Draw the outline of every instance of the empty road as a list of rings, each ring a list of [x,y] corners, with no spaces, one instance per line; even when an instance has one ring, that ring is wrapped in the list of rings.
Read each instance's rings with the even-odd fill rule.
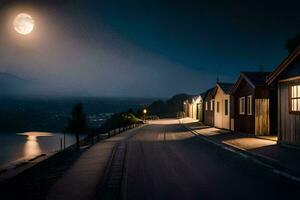
[[[256,163],[249,159],[245,158],[216,146],[194,135],[179,124],[177,120],[161,120],[150,122],[150,124],[137,130],[137,133],[125,142],[121,144],[121,152],[117,161],[111,161],[120,163],[120,156],[124,156],[123,163],[123,172],[119,198],[124,199],[202,199],[290,199],[299,198],[300,191],[300,187],[299,183],[292,181],[272,172],[265,167]],[[119,174],[117,171],[111,174]]]
[[[0,194],[1,199],[55,200],[59,199],[68,200],[96,200],[100,199],[109,200],[113,199],[132,200],[166,200],[170,199],[189,200],[208,200],[212,199],[221,200],[243,200],[278,199],[282,200],[289,199],[300,199],[300,183],[275,173],[271,169],[248,158],[220,147],[207,141],[187,130],[175,119],[153,121],[148,124],[101,141],[90,148],[80,152],[68,151],[40,163],[12,179],[0,184]]]

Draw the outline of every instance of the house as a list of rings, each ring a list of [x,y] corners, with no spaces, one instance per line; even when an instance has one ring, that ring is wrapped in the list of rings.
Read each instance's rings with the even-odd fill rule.
[[[189,109],[188,100],[185,100],[183,103],[183,108],[184,116],[187,117],[189,116],[188,110],[189,111],[188,107]]]
[[[276,87],[278,92],[278,127],[278,143],[285,144],[300,145],[300,47],[298,47],[267,77],[267,81],[268,85],[272,87]]]
[[[202,122],[203,124],[204,120],[204,110],[205,106],[204,108],[205,105],[204,100],[206,96],[206,92],[204,92],[200,94],[199,97],[200,100],[199,101],[198,107],[196,108],[198,108],[197,112],[198,114],[198,118],[199,122]]]
[[[276,116],[276,99],[273,90],[272,93],[270,89],[266,83],[266,78],[269,73],[267,72],[242,72],[240,75],[231,92],[234,108],[233,106],[234,129],[235,131],[249,133],[254,134],[258,136],[268,135],[276,133],[276,119],[269,116]]]
[[[190,106],[191,97],[190,97],[183,102],[183,108],[184,116],[186,117],[190,117],[192,115],[191,112],[191,104]]]
[[[230,83],[224,83],[218,82],[216,85],[214,96],[215,107],[214,112],[214,126],[218,128],[226,129],[230,130],[231,128],[231,114],[230,110],[231,106],[230,102],[231,100],[230,92],[234,84]]]
[[[191,101],[191,107],[192,113],[191,117],[192,119],[196,119],[198,118],[197,111],[198,104],[200,103],[199,100],[200,102],[199,96],[194,96]]]
[[[214,102],[214,98],[215,88],[210,88],[212,89],[207,90],[204,100],[204,104],[203,113],[204,121],[203,119],[204,124],[208,125],[209,126],[214,126],[214,111],[215,107]]]
[[[191,96],[186,100],[185,100],[183,104],[184,108],[183,111],[184,109],[185,115],[186,117],[193,118],[193,96]]]
[[[193,119],[198,119],[196,120],[202,121],[203,119],[203,99],[201,95],[196,95],[185,101],[184,102],[184,112],[186,113],[186,117],[189,117]]]
[[[197,119],[198,121],[203,122],[203,98],[204,94],[202,94],[195,96],[193,99],[193,108],[192,106],[193,113],[192,117],[193,119]]]
[[[188,117],[193,118],[193,102],[192,104],[193,99],[191,97],[188,101]]]

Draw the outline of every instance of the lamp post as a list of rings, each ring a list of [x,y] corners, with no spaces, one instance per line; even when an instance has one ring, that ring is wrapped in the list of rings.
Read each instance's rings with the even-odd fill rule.
[[[144,119],[145,122],[146,120],[147,109],[143,109]]]

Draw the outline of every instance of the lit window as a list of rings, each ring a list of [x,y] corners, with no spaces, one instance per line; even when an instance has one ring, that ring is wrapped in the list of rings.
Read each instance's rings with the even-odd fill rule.
[[[208,102],[206,100],[205,105],[205,109],[207,112],[208,108]]]
[[[229,107],[227,98],[224,102],[224,111],[226,112],[224,112],[226,116],[227,116],[229,112],[228,113],[229,109],[228,107]]]
[[[243,115],[244,113],[245,115],[245,97],[240,97],[239,100],[239,114]]]
[[[211,100],[211,111],[215,110],[214,109],[214,100]]]
[[[290,91],[291,89],[290,102],[290,110],[293,112],[300,112],[300,85],[294,85],[293,87],[292,85]]]
[[[247,96],[247,115],[252,115],[252,96]]]
[[[216,107],[218,114],[219,112],[219,102],[217,100],[217,109]]]

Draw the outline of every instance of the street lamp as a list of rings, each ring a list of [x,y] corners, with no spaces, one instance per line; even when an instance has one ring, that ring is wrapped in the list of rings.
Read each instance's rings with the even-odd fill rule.
[[[144,118],[144,122],[146,119],[147,109],[143,109]]]

